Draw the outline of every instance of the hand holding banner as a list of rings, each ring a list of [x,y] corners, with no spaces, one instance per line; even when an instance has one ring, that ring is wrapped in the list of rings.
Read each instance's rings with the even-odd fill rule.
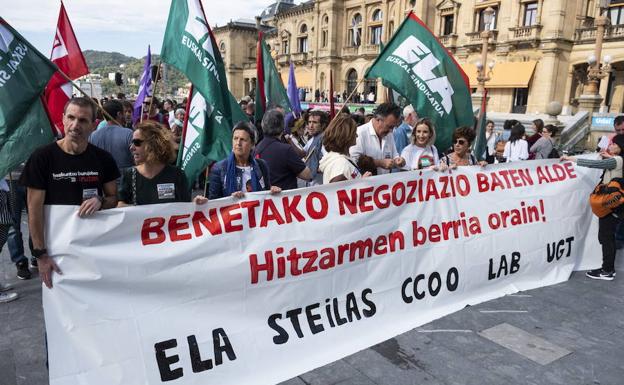
[[[245,201],[227,197],[201,206],[190,204],[154,205],[108,210],[85,220],[71,214],[76,208],[64,206],[47,207],[48,231],[55,232],[47,248],[65,274],[56,277],[53,290],[44,290],[44,308],[48,335],[51,385],[82,383],[95,385],[119,382],[130,385],[171,381],[177,384],[274,384],[338,359],[465,307],[510,293],[566,281],[574,268],[583,268],[599,259],[597,239],[588,231],[592,219],[586,199],[599,172],[585,168],[574,169],[573,164],[544,160],[487,167],[462,167],[451,174],[430,171],[401,173],[301,190],[288,191],[276,196],[265,193],[247,193]]]

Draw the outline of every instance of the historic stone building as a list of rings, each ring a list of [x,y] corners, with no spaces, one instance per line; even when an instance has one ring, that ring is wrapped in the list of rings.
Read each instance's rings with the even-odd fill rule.
[[[411,9],[424,21],[454,55],[470,77],[472,87],[476,87],[476,63],[480,60],[482,43],[480,32],[484,27],[483,16],[486,8],[491,7],[495,11],[487,63],[494,62],[487,85],[490,91],[489,111],[543,113],[550,101],[560,101],[570,111],[575,111],[587,77],[588,57],[594,53],[596,32],[594,21],[599,12],[599,0],[328,0],[313,0],[297,4],[290,0],[282,0],[269,6],[256,20],[239,20],[215,28],[214,33],[225,61],[230,89],[239,98],[253,91],[255,86],[257,29],[262,28],[285,84],[287,79],[289,62],[294,61],[298,86],[308,89],[307,99],[312,100],[315,89],[328,92],[331,69],[334,79],[334,90],[340,93],[358,87],[358,92],[376,91],[379,102],[385,98],[381,83],[373,80],[359,82],[378,54],[381,42],[387,42]],[[610,57],[611,71],[600,83],[600,93],[604,98],[602,110],[621,113],[624,109],[624,0],[612,0],[607,11],[611,21],[605,32],[602,54]]]

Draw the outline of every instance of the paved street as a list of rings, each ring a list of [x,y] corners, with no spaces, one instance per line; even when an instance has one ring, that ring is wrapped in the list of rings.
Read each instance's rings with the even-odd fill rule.
[[[576,272],[568,282],[505,297],[465,309],[326,366],[282,383],[290,385],[319,385],[336,384],[347,385],[452,384],[497,385],[501,384],[570,385],[624,385],[624,257],[620,250],[619,262],[616,267],[620,276],[613,282],[588,280],[581,272]],[[0,306],[0,385],[43,385],[48,383],[45,365],[44,330],[41,302],[41,286],[37,276],[28,281],[18,281],[6,247],[1,252],[0,277],[13,284],[22,298]]]

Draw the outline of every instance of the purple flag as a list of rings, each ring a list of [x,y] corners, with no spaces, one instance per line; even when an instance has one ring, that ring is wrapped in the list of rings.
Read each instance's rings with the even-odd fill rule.
[[[290,65],[287,93],[292,107],[292,111],[295,116],[300,116],[302,111],[299,98],[298,91],[295,78],[294,66],[291,60]]]
[[[144,99],[152,96],[151,71],[151,52],[149,44],[148,46],[148,51],[144,66],[144,70],[141,77],[139,89],[137,98],[134,104],[133,117],[133,124],[136,124],[141,119],[142,106]]]

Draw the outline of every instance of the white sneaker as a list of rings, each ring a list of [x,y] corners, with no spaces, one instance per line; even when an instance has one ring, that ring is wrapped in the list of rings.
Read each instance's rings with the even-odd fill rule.
[[[12,285],[7,283],[2,283],[4,284],[0,284],[0,292],[8,291],[9,290],[13,289],[13,287]]]
[[[0,294],[0,303],[7,303],[15,300],[19,298],[19,296],[18,294],[14,292],[8,293],[3,292],[1,293]]]

